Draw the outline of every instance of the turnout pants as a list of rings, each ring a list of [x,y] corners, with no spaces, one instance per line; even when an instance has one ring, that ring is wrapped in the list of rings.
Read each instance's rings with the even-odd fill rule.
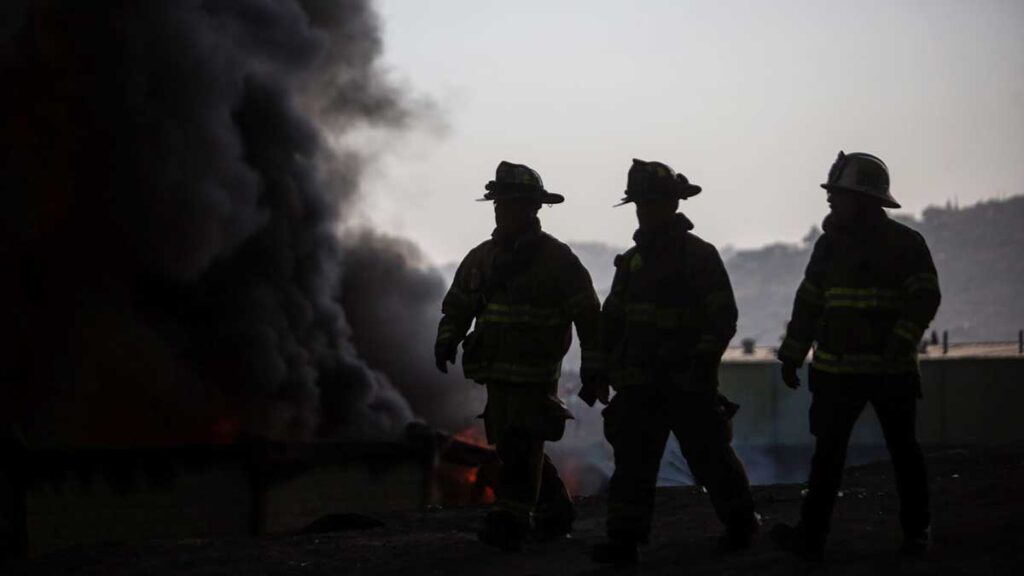
[[[647,541],[650,532],[658,471],[669,433],[675,434],[682,452],[697,482],[706,488],[718,517],[731,533],[743,534],[757,529],[753,501],[746,472],[731,446],[731,424],[715,392],[688,392],[660,390],[653,387],[635,386],[618,391],[604,412],[606,438],[614,449],[615,469],[609,485],[607,528],[609,539]]]
[[[916,438],[915,426],[917,401],[920,396],[920,388],[915,375],[832,375],[811,369],[812,404],[810,410],[810,427],[816,441],[807,494],[802,504],[801,523],[810,535],[818,535],[824,540],[830,528],[830,520],[841,484],[848,444],[853,426],[867,403],[871,403],[877,415],[893,465],[900,502],[900,518],[902,529],[907,536],[918,536],[930,526],[927,474],[922,452]]]
[[[540,526],[568,532],[575,516],[570,497],[555,467],[543,450],[545,440],[558,440],[564,431],[565,419],[570,415],[553,394],[555,386],[543,384],[532,385],[516,383],[488,383],[488,403],[484,415],[488,440],[495,445],[501,463],[495,493],[495,511],[508,513],[523,525],[529,525],[531,520]]]

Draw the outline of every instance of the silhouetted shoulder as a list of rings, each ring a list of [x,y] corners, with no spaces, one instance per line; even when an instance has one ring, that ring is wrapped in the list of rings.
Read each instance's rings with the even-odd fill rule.
[[[471,253],[476,252],[484,252],[488,251],[493,250],[496,244],[494,238],[488,238],[480,243],[470,251]]]
[[[826,232],[816,238],[812,247],[812,259],[815,254],[823,254],[828,251],[829,248],[833,243],[835,236]]]
[[[463,260],[463,263],[479,262],[487,260],[493,252],[495,248],[495,243],[493,239],[488,238],[469,251]]]
[[[889,218],[886,225],[887,233],[891,239],[905,246],[925,246],[926,242],[923,236],[916,230],[902,223]]]
[[[555,259],[560,262],[569,263],[580,263],[579,259],[571,249],[569,245],[559,240],[546,232],[541,232],[541,240],[544,250],[550,257]]]
[[[691,232],[686,232],[685,239],[685,245],[687,253],[692,257],[698,260],[719,260],[721,259],[717,249],[714,245],[708,242]]]

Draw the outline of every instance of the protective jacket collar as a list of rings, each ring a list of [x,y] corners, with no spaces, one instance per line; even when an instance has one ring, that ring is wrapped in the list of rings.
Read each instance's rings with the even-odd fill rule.
[[[491,236],[501,249],[513,249],[519,244],[523,242],[529,242],[533,239],[537,238],[542,232],[541,224],[539,218],[534,217],[522,230],[512,233],[499,227],[494,228]]]
[[[850,220],[841,220],[831,213],[824,218],[822,228],[825,233],[842,236],[855,237],[871,233],[888,220],[888,216],[880,206],[873,208],[866,208]]]
[[[647,250],[655,248],[671,238],[683,235],[694,228],[694,224],[682,213],[676,213],[671,220],[664,225],[657,228],[647,230],[641,229],[637,229],[633,236],[634,241],[641,250]]]
[[[513,235],[500,228],[495,228],[492,237],[497,246],[493,262],[493,287],[508,287],[514,278],[526,271],[531,264],[540,246],[543,234],[540,223],[539,218],[534,218],[523,230]]]

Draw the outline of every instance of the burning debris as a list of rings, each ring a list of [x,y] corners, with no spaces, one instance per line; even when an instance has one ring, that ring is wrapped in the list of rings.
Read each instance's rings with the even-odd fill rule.
[[[364,362],[356,343],[399,341],[386,332],[409,333],[401,318],[379,324],[373,336],[355,335],[337,295],[345,285],[361,296],[340,294],[347,309],[360,310],[373,293],[356,267],[372,260],[381,243],[357,241],[345,249],[334,233],[357,192],[364,156],[339,144],[347,132],[366,127],[401,128],[410,114],[404,100],[380,75],[376,62],[381,48],[377,17],[366,1],[166,0],[104,3],[4,2],[0,62],[10,90],[4,92],[3,171],[6,179],[0,247],[11,280],[2,285],[3,425],[16,427],[31,444],[103,444],[226,441],[244,432],[291,440],[315,437],[388,438],[401,434],[415,410],[384,373]],[[412,364],[389,373],[411,390]]]

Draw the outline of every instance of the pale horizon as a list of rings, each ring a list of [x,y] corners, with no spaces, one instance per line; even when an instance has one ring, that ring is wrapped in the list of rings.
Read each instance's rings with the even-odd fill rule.
[[[420,3],[384,0],[377,3],[382,19],[385,71],[417,99],[430,101],[437,115],[388,147],[363,181],[364,199],[354,220],[414,241],[435,264],[457,260],[491,233],[494,217],[489,203],[476,202],[501,159],[528,164],[541,174],[548,189],[566,196],[566,202],[540,212],[544,227],[562,240],[628,245],[636,222],[631,207],[611,208],[620,198],[632,157],[666,162],[704,188],[704,193],[680,205],[696,224],[695,233],[718,246],[748,249],[776,242],[797,243],[828,211],[820,185],[839,149],[878,154],[891,168],[893,194],[904,207],[894,212],[919,216],[928,205],[966,204],[1024,194],[1024,37],[1024,3],[1005,1],[862,2],[666,2],[468,2]]]

